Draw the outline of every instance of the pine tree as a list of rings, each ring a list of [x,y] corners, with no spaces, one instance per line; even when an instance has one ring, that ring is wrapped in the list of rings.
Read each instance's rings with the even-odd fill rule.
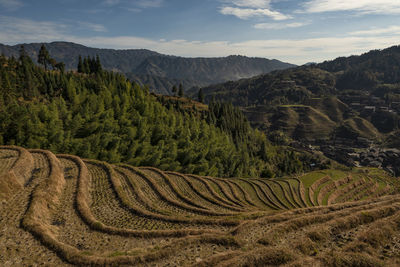
[[[102,73],[102,67],[100,59],[98,55],[96,55],[96,71],[94,72],[98,73]]]
[[[28,56],[25,49],[24,45],[22,45],[20,46],[19,55],[19,60],[22,62],[27,56],[28,58]]]
[[[45,70],[47,70],[47,66],[50,62],[50,57],[49,53],[43,43],[42,45],[39,52],[38,57],[38,63],[44,66]]]
[[[84,71],[84,69],[81,55],[79,55],[79,59],[77,69],[78,69],[78,73],[83,73]]]
[[[90,72],[90,61],[89,63],[90,57],[86,58],[86,56],[83,61],[83,71],[84,73],[89,74]]]
[[[96,61],[94,57],[92,58],[93,57],[88,57],[88,64],[89,68],[88,69],[88,73],[95,73],[96,71],[97,66],[96,65]]]
[[[183,97],[184,96],[184,92],[183,85],[181,84],[179,84],[179,88],[178,95],[179,97]]]
[[[204,94],[202,88],[200,88],[198,94],[198,101],[202,103],[204,102]]]
[[[175,96],[178,90],[176,86],[174,85],[172,88],[172,92],[174,96]]]

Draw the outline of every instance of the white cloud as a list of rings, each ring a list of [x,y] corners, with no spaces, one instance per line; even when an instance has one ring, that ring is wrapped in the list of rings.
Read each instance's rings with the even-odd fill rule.
[[[381,35],[392,34],[390,35],[396,34],[400,34],[400,26],[389,26],[391,27],[381,28],[372,28],[367,30],[355,31],[350,33],[350,35],[362,36],[375,35]]]
[[[143,11],[140,9],[151,8],[157,8],[162,6],[164,1],[165,0],[133,0],[135,1],[129,0],[104,0],[102,4],[108,6],[117,6],[117,5],[123,8],[134,12],[138,12]]]
[[[0,42],[6,43],[21,42],[43,42],[53,40],[62,40],[69,37],[68,32],[75,30],[77,28],[85,28],[97,32],[103,32],[107,31],[103,25],[79,21],[75,22],[71,25],[46,21],[36,21],[6,16],[0,16]]]
[[[23,3],[21,1],[17,0],[0,0],[0,6],[5,9],[8,10],[13,11],[22,7],[23,5]]]
[[[229,3],[229,4],[241,7],[256,8],[269,8],[270,6],[270,0],[225,0],[224,3]]]
[[[290,16],[282,14],[282,13],[276,11],[272,11],[268,9],[251,9],[247,8],[227,7],[223,7],[220,9],[220,13],[226,15],[233,15],[241,19],[248,19],[252,17],[269,17],[273,19],[274,20],[285,20],[291,18]]]
[[[140,0],[136,3],[138,7],[145,8],[154,8],[161,7],[164,1],[165,0]]]
[[[66,30],[68,26],[64,24],[59,24],[51,22],[41,21],[41,22],[5,16],[0,16],[0,27],[1,29],[0,34],[1,42],[7,43],[8,42],[33,42],[40,41],[40,39],[48,40],[51,38],[58,39],[62,39]]]
[[[316,13],[338,11],[355,11],[359,13],[387,14],[400,14],[400,0],[310,0],[304,4],[305,11],[311,13]]]
[[[220,13],[224,15],[232,15],[237,17],[241,19],[248,19],[254,17],[269,17],[275,20],[283,20],[290,19],[291,16],[283,14],[277,11],[272,10],[270,7],[270,0],[221,0],[225,5],[219,8]]]
[[[74,35],[72,26],[50,22],[40,22],[9,17],[0,16],[0,43],[11,44],[36,42],[68,41],[94,47],[124,49],[144,48],[167,54],[192,57],[196,56],[207,57],[216,57],[237,54],[256,57],[274,58],[292,63],[301,64],[308,62],[317,62],[338,57],[362,53],[374,49],[380,49],[400,44],[400,33],[387,36],[385,38],[372,34],[364,36],[345,35],[336,37],[297,39],[252,40],[241,42],[213,41],[208,42],[181,40],[154,40],[133,36],[94,36],[82,37]]]
[[[143,10],[142,9],[136,8],[126,8],[126,10],[127,10],[134,13],[139,13]]]
[[[301,27],[307,25],[309,25],[309,23],[295,22],[293,23],[263,23],[255,24],[253,27],[257,29],[260,29],[275,30],[289,28],[296,28]]]
[[[112,6],[116,5],[120,3],[120,0],[106,0],[102,3],[106,5]]]
[[[107,30],[104,26],[100,24],[96,24],[88,22],[78,22],[78,24],[84,28],[86,28],[96,32],[107,32]]]

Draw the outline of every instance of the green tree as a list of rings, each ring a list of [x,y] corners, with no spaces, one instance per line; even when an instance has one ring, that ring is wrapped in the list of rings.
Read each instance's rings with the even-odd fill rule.
[[[198,101],[202,103],[204,102],[204,95],[203,90],[201,87],[198,92]]]
[[[96,55],[96,62],[95,66],[96,66],[95,72],[97,73],[101,73],[102,71],[102,67],[100,59],[98,55]]]
[[[78,73],[82,73],[84,72],[84,68],[82,58],[80,54],[79,56],[78,65],[77,67]]]
[[[179,88],[178,95],[179,97],[183,97],[184,96],[184,92],[183,85],[181,84],[179,84]]]
[[[48,63],[52,68],[53,70],[56,69],[57,61],[53,58],[50,57],[48,61]]]
[[[90,64],[89,59],[91,58],[87,58],[85,57],[83,61],[83,72],[87,74],[91,73],[90,72]]]
[[[25,49],[24,45],[21,45],[19,51],[19,59],[21,62],[25,61],[28,57],[28,55]]]
[[[172,87],[172,91],[173,95],[177,95],[176,94],[178,90],[178,89],[175,85]]]
[[[55,63],[55,68],[57,69],[62,73],[66,72],[65,71],[65,63],[61,62],[60,62],[56,64]]]
[[[50,57],[49,53],[44,44],[42,44],[42,45],[39,52],[38,57],[38,63],[44,66],[44,67],[47,71],[47,67],[50,62]]]

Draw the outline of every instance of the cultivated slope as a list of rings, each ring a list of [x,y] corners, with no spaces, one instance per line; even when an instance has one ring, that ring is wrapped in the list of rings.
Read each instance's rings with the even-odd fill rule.
[[[147,167],[138,168],[127,165],[113,165],[92,160],[85,160],[69,155],[58,155],[42,150],[28,150],[18,147],[0,147],[0,180],[1,184],[0,229],[0,265],[10,266],[43,264],[48,265],[69,265],[188,266],[192,265],[203,266],[286,265],[299,266],[367,266],[377,266],[385,264],[395,264],[400,251],[398,224],[400,207],[397,182],[378,170],[366,169],[350,172],[344,172],[329,170],[310,173],[300,177],[276,179],[227,179],[195,176],[163,171]]]

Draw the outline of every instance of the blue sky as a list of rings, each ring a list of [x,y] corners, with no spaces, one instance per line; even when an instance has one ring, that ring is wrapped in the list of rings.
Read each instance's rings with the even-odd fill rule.
[[[321,61],[366,52],[372,49],[380,49],[394,45],[400,45],[400,0],[34,0],[0,0],[0,43],[11,44],[36,42],[69,41],[83,44],[91,47],[124,49],[133,48],[145,48],[166,54],[193,57],[207,57],[226,56],[230,54],[273,58],[297,64]]]

